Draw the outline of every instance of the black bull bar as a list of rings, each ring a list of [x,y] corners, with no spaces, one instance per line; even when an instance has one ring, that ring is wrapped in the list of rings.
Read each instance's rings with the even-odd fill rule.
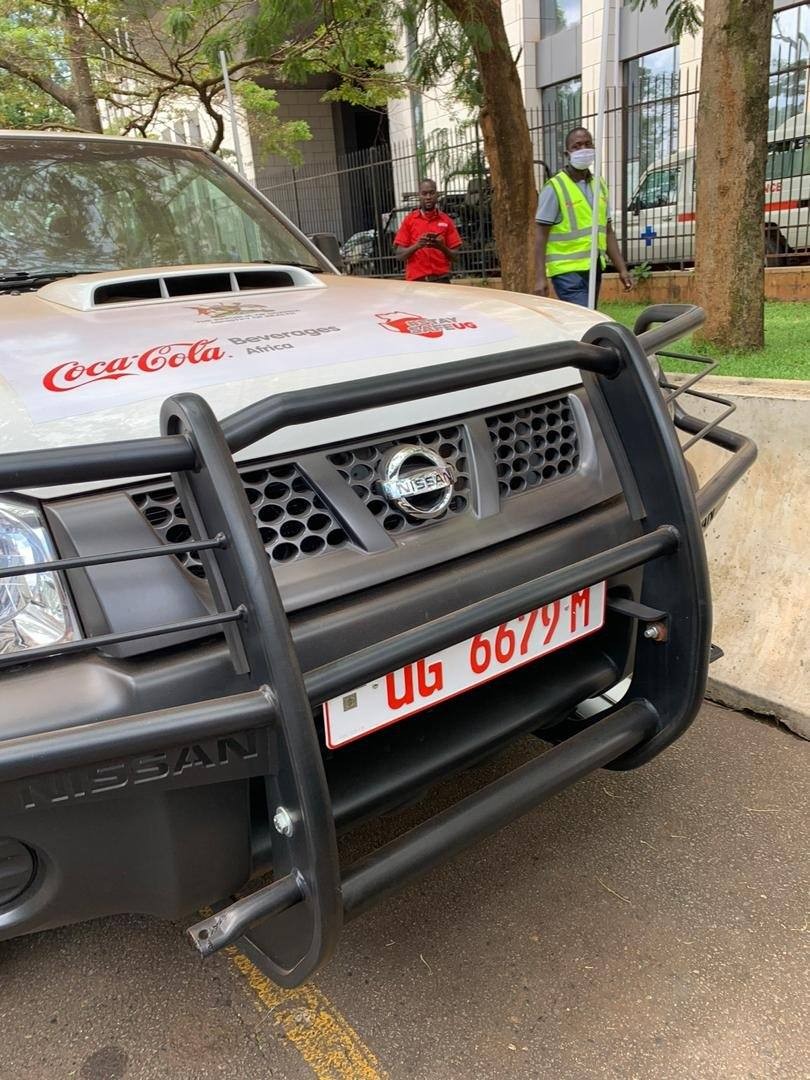
[[[218,422],[202,397],[176,394],[162,408],[160,438],[0,455],[0,490],[171,473],[195,538],[183,544],[47,562],[37,568],[56,571],[198,550],[216,606],[215,614],[131,633],[90,638],[25,653],[26,663],[204,625],[223,631],[236,672],[248,676],[252,691],[0,742],[0,783],[250,729],[265,740],[269,767],[265,783],[269,818],[284,808],[273,844],[274,880],[189,929],[199,953],[207,955],[245,935],[244,943],[280,985],[299,985],[333,953],[344,922],[478,839],[496,830],[597,767],[636,768],[661,751],[689,726],[702,703],[710,652],[711,602],[701,524],[750,466],[757,451],[747,438],[676,412],[675,425],[733,453],[705,487],[694,494],[678,439],[646,355],[699,326],[704,314],[699,309],[669,306],[647,310],[635,334],[616,324],[599,324],[581,341],[530,348],[270,397]],[[305,673],[301,671],[279,592],[235,466],[233,454],[282,427],[566,367],[579,368],[622,482],[628,509],[640,528],[638,537]],[[339,864],[335,822],[312,710],[325,701],[502,622],[620,572],[645,567],[641,601],[630,615],[663,620],[666,632],[637,636],[631,686],[623,701],[544,754],[454,805],[344,871]],[[0,668],[20,661],[0,656]],[[0,580],[19,570],[0,571]]]

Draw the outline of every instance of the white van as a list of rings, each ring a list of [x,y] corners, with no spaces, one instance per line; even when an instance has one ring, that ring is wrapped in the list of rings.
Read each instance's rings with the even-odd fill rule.
[[[694,261],[695,209],[695,149],[688,148],[651,167],[642,175],[638,188],[628,204],[627,225],[627,261],[633,263],[680,265]],[[769,147],[765,191],[766,249],[769,263],[794,262],[793,256],[810,255],[810,116],[797,116],[768,132]]]

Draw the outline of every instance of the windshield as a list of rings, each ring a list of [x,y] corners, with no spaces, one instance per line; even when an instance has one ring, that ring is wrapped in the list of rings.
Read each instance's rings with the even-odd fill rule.
[[[47,138],[0,140],[0,272],[44,273],[50,271],[69,273],[228,262],[257,262],[296,263],[320,269],[316,258],[263,204],[209,157],[188,147],[155,145],[143,140],[126,142]]]
[[[673,166],[650,171],[643,180],[635,197],[635,203],[639,209],[657,208],[677,202],[678,181],[680,170],[679,166]]]

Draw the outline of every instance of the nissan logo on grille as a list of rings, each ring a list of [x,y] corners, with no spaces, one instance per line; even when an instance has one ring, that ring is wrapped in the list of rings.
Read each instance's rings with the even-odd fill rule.
[[[448,464],[433,450],[419,445],[402,445],[391,450],[383,457],[380,468],[383,492],[388,500],[399,509],[410,516],[423,519],[435,518],[445,512],[452,497],[456,476],[454,468]]]

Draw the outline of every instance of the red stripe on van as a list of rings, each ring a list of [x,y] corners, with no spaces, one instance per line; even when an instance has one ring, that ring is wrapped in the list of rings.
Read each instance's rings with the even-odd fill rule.
[[[772,202],[765,204],[764,211],[783,211],[801,208],[805,203],[798,200],[788,200],[786,201]],[[694,212],[685,212],[677,215],[677,222],[683,223],[695,221],[696,216]]]

